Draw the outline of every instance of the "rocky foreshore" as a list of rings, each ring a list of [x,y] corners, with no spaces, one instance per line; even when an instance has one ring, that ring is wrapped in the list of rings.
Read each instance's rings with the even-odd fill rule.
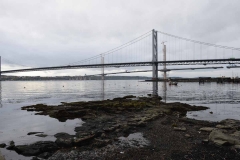
[[[22,110],[26,110],[39,115],[47,115],[60,121],[63,122],[69,119],[81,118],[85,123],[81,126],[75,126],[76,135],[70,135],[64,132],[55,134],[56,141],[40,141],[33,144],[25,145],[16,145],[12,142],[6,146],[7,149],[16,151],[16,152],[25,156],[36,156],[32,159],[127,159],[219,159],[240,159],[240,121],[230,119],[219,122],[200,121],[186,118],[186,112],[191,111],[206,110],[208,107],[198,106],[193,106],[181,103],[168,103],[160,102],[161,98],[127,96],[120,98],[116,98],[112,100],[82,102],[62,103],[61,105],[51,106],[40,104],[22,107]],[[43,137],[48,136],[41,132],[37,133],[30,133]]]

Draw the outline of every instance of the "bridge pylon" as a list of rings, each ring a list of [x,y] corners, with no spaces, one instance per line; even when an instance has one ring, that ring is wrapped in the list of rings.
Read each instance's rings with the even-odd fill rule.
[[[154,97],[158,96],[158,62],[157,64],[158,60],[158,46],[157,31],[156,32],[153,28],[152,33],[152,78],[153,88],[153,92],[152,96]]]
[[[0,58],[0,82],[2,80],[1,75],[2,74],[1,67],[1,55]]]
[[[164,81],[167,81],[167,75],[166,71],[167,73],[166,68],[167,70],[166,66],[166,62],[165,64],[164,62],[163,67],[164,73],[163,71],[164,75],[163,74],[164,78]],[[164,42],[162,42],[163,46],[163,61],[166,61],[166,44],[165,46]]]

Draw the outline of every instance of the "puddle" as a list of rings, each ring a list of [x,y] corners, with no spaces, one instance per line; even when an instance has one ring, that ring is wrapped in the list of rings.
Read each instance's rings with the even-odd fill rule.
[[[119,137],[119,138],[120,145],[127,147],[143,147],[149,145],[149,141],[148,140],[144,138],[142,133],[134,133],[132,134],[131,134],[127,137]]]

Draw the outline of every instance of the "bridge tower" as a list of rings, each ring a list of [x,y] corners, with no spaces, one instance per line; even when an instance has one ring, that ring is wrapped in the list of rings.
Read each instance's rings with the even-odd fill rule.
[[[101,54],[101,58],[102,70],[102,80],[104,80],[104,56],[105,55]]]
[[[104,75],[105,77],[104,72],[104,56],[105,55],[101,54],[101,58],[102,70],[102,89],[101,87],[102,93],[102,100],[104,100],[104,89],[105,91],[104,85],[105,81],[104,80]]]
[[[162,42],[163,46],[163,61],[166,61],[166,44],[165,46],[164,42]],[[164,81],[167,81],[167,76],[166,71],[167,67],[166,69],[166,63],[163,64],[164,76]]]
[[[153,28],[152,33],[152,64],[153,62],[152,69],[152,73],[153,93],[152,95],[153,97],[158,96],[158,62],[157,64],[158,58],[158,47],[157,34],[157,30],[156,32]]]
[[[1,77],[1,55],[0,58],[0,82],[2,80]]]

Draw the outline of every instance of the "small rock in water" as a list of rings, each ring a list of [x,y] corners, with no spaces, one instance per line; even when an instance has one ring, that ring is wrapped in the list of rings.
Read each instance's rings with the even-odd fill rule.
[[[13,141],[11,141],[9,142],[10,146],[14,146],[15,144],[15,142]]]
[[[3,142],[1,145],[0,143],[0,148],[5,148],[6,146],[5,142],[4,144]]]
[[[34,136],[43,137],[47,137],[49,135],[43,134],[38,134]]]
[[[44,133],[42,132],[30,132],[26,135],[34,135],[32,134]]]
[[[211,112],[208,113],[213,114],[212,110]]]

